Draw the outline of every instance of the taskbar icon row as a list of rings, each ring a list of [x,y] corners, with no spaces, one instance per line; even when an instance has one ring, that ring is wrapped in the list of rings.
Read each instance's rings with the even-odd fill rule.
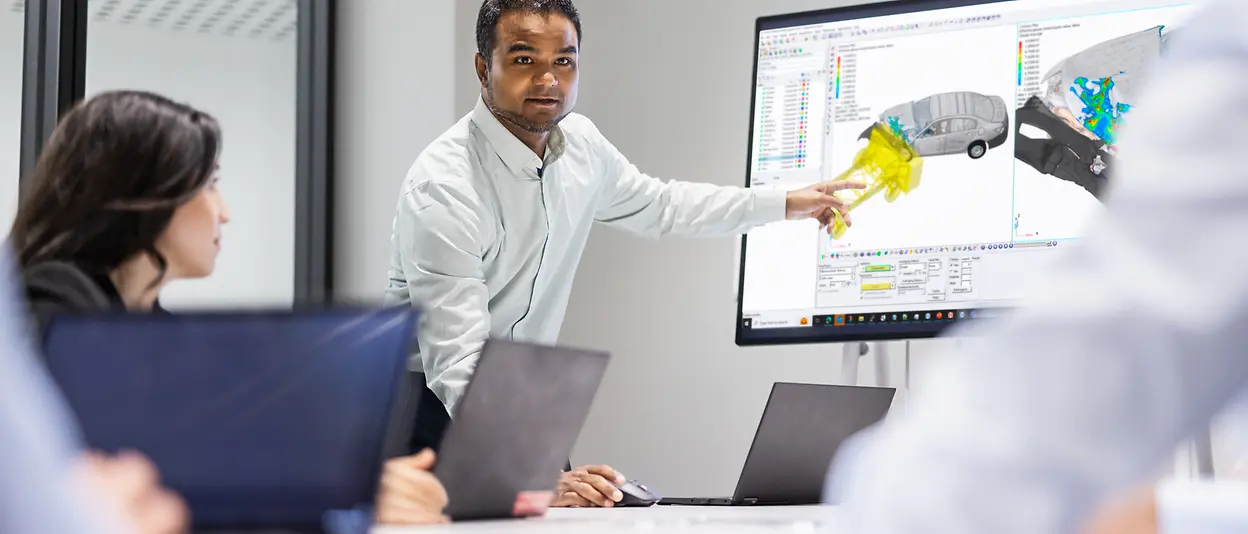
[[[854,314],[818,315],[811,317],[811,326],[840,327],[845,326],[899,324],[930,322],[950,322],[964,320],[975,319],[979,317],[979,311],[972,309],[944,309],[946,310],[924,311],[878,312]]]
[[[823,259],[870,258],[915,255],[976,252],[987,251],[1010,250],[1017,248],[1052,247],[1058,246],[1059,241],[1045,241],[1043,242],[1024,242],[980,243],[968,245],[961,245],[930,247],[898,249],[860,251],[846,252],[828,252],[821,255]]]

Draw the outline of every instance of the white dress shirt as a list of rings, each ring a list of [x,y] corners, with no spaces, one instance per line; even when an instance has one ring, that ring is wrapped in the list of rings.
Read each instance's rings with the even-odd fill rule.
[[[412,303],[423,310],[417,346],[428,383],[451,414],[472,373],[484,342],[490,337],[552,344],[557,340],[580,257],[593,223],[598,222],[650,237],[669,235],[699,236],[740,234],[756,226],[786,218],[786,192],[673,181],[666,182],[639,172],[582,114],[570,113],[551,134],[544,160],[516,137],[478,100],[477,107],[424,150],[413,164],[402,187],[392,231],[392,258],[386,304]]]
[[[1178,446],[1248,385],[1248,166],[1248,31],[1248,1],[1228,0],[1209,3],[1177,34],[1123,132],[1120,166],[1102,214],[1079,245],[1054,265],[1026,303],[1007,318],[973,333],[963,352],[939,368],[911,398],[908,410],[847,450],[859,452],[838,457],[834,497],[843,502],[837,531],[879,534],[1071,534],[1103,499],[1157,476]],[[1248,533],[1248,503],[1242,486],[1219,486],[1238,498],[1184,497],[1183,487],[1166,485],[1159,490],[1163,534]],[[1221,507],[1215,512],[1190,509],[1195,504]]]
[[[30,338],[25,305],[17,294],[18,279],[10,249],[4,248],[0,253],[0,534],[70,534],[119,532],[117,524],[108,522],[109,516],[88,499],[73,469],[81,454],[75,424],[64,402],[37,357]]]
[[[1248,530],[1248,482],[1237,480],[1222,480],[1217,482],[1201,481],[1168,481],[1159,485],[1156,493],[1158,505],[1157,516],[1159,534],[1242,534]]]

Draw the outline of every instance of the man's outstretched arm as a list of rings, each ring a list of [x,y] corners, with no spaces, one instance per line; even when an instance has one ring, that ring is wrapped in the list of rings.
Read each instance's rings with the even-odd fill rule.
[[[832,193],[845,189],[860,189],[864,185],[854,182],[826,182],[795,191],[772,189],[758,189],[671,180],[666,182],[641,172],[595,129],[589,131],[589,140],[601,156],[602,172],[608,183],[595,215],[598,222],[652,238],[670,235],[687,236],[717,236],[739,234],[761,225],[791,219],[815,218],[825,226],[833,221],[832,210],[841,210],[845,204]]]

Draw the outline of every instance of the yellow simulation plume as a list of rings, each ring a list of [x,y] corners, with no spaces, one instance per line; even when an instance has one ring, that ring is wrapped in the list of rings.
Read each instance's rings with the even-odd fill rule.
[[[837,193],[846,203],[846,212],[851,211],[883,190],[887,202],[891,203],[903,193],[908,193],[918,187],[923,164],[922,160],[905,139],[878,122],[872,127],[867,145],[856,154],[852,166],[832,180],[854,180],[866,184],[866,188],[845,190]],[[841,214],[836,212],[832,232],[833,239],[841,238],[847,229]]]

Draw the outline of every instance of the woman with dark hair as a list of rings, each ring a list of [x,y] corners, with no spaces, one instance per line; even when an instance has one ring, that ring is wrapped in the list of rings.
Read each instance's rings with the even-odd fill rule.
[[[152,93],[133,91],[106,92],[82,103],[66,114],[51,136],[30,180],[32,189],[21,201],[10,239],[16,250],[31,306],[41,332],[57,312],[120,309],[139,311],[158,309],[157,298],[162,286],[176,279],[207,277],[213,270],[220,246],[221,226],[229,221],[228,209],[218,190],[217,162],[221,146],[221,131],[213,116]]]
[[[158,293],[169,281],[210,276],[220,247],[221,226],[229,221],[228,209],[218,189],[218,159],[221,149],[221,131],[214,117],[156,94],[136,91],[105,92],[82,103],[65,115],[50,138],[31,178],[32,188],[21,201],[10,238],[18,256],[30,305],[42,337],[52,317],[59,313],[116,310],[141,312],[159,310]],[[426,450],[419,454],[388,461],[382,474],[376,512],[378,523],[411,524],[446,522],[442,512],[447,500],[444,488],[429,471],[434,461],[433,452]]]
[[[162,285],[173,279],[207,276],[212,271],[219,244],[219,226],[228,221],[228,211],[217,191],[216,164],[221,134],[213,117],[148,92],[109,92],[85,102],[68,112],[51,136],[31,178],[32,188],[20,203],[9,241],[16,251],[29,302],[42,335],[51,317],[59,312],[117,309],[158,310],[157,296]],[[134,452],[114,458],[91,452],[83,460],[84,475],[93,482],[92,495],[107,503],[132,533],[173,534],[187,528],[185,503],[161,484],[155,469],[143,455]]]

